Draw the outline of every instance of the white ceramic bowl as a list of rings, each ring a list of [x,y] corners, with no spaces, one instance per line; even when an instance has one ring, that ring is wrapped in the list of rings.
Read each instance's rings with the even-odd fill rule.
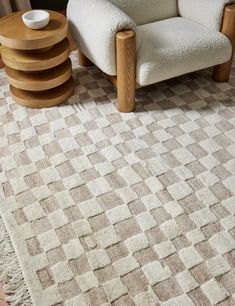
[[[40,29],[45,27],[48,25],[50,16],[48,12],[43,10],[33,10],[25,13],[22,17],[24,24],[28,27],[32,29]]]

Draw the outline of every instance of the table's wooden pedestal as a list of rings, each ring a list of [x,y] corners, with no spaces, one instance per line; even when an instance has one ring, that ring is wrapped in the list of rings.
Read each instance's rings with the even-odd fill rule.
[[[1,49],[2,58],[6,66],[5,71],[10,84],[10,91],[13,98],[16,102],[27,107],[34,108],[49,107],[63,103],[72,95],[73,91],[72,71],[71,62],[69,58],[70,49],[68,40],[64,39],[63,41],[50,48],[28,51],[12,49],[2,46]]]
[[[69,59],[70,51],[69,41],[66,37],[68,32],[67,22],[64,16],[55,12],[50,11],[50,15],[51,19],[49,25],[45,28],[41,30],[32,30],[25,27],[22,23],[21,17],[22,13],[16,13],[4,18],[2,22],[5,27],[4,33],[0,36],[0,40],[2,44],[1,49],[1,53],[2,59],[5,64],[5,71],[10,84],[10,91],[13,98],[16,102],[26,107],[35,108],[49,107],[63,103],[73,94],[74,87],[73,83],[72,74],[71,60]],[[16,24],[19,24],[20,29],[16,34],[17,28]],[[7,31],[7,26],[12,27],[11,31]]]

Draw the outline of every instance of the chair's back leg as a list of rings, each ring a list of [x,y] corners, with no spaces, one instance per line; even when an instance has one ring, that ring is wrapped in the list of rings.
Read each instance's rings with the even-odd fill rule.
[[[235,5],[229,5],[225,7],[223,22],[221,32],[227,36],[230,40],[232,44],[233,50],[231,59],[227,62],[223,64],[219,65],[215,67],[213,77],[216,82],[227,82],[229,79],[231,71],[232,64],[233,62],[233,58],[235,47]]]
[[[135,99],[136,77],[136,40],[135,33],[130,30],[117,33],[116,38],[116,49],[117,71],[117,84],[118,106],[118,110],[121,112],[130,112],[134,110],[135,104]]]
[[[79,65],[83,67],[87,67],[94,66],[94,64],[81,52],[78,48],[78,59]]]

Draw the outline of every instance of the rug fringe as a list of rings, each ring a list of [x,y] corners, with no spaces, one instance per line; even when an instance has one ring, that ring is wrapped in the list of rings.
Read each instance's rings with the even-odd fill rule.
[[[6,298],[10,305],[15,306],[29,306],[33,305],[21,271],[18,260],[12,245],[10,237],[7,231],[1,216],[0,217],[0,278],[4,285],[4,290],[7,296]]]

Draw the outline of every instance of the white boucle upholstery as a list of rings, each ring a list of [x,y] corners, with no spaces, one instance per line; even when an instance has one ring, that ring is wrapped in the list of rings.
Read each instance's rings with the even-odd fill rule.
[[[138,52],[137,65],[137,82],[142,86],[151,84],[177,76],[187,73],[223,63],[230,59],[232,52],[232,47],[228,38],[224,35],[217,31],[212,30],[204,26],[197,23],[181,17],[177,17],[144,25],[138,26],[138,30],[142,38],[141,46]]]
[[[210,28],[218,31],[221,29],[221,25],[223,16],[224,8],[227,4],[234,3],[235,3],[235,1],[233,0],[178,0],[178,7],[180,16],[187,18],[209,27]]]
[[[135,21],[138,25],[143,24],[149,23],[155,21],[163,20],[164,19],[178,16],[177,0],[109,0],[114,4],[122,10]]]
[[[80,50],[96,65],[104,72],[110,75],[116,75],[115,41],[116,37],[116,33],[125,29],[131,29],[137,32],[137,27],[134,21],[122,11],[108,0],[70,0],[67,9],[67,15],[72,33],[74,38],[77,42]],[[137,46],[138,44],[138,36],[137,38]]]
[[[175,1],[169,0],[69,0],[67,14],[72,32],[75,39],[78,43],[79,49],[96,65],[103,71],[110,75],[116,75],[116,54],[115,45],[117,32],[127,29],[131,29],[136,32],[137,42],[137,82],[142,86],[151,84],[187,73],[223,63],[230,59],[232,52],[232,48],[229,39],[218,31],[220,27],[223,10],[225,4],[234,2],[230,0],[178,0],[180,14],[186,17],[175,17],[137,26],[136,22],[139,23],[145,22],[153,18],[163,18],[163,12],[157,16],[157,10],[163,9],[164,13],[175,14]],[[153,6],[151,16],[151,9],[147,4],[156,2],[159,6]],[[117,2],[126,11],[122,11],[117,5]],[[172,12],[167,8],[171,2],[172,8]],[[140,2],[145,4],[140,6]],[[130,10],[133,5],[133,11]],[[111,1],[116,3],[115,6]],[[137,21],[135,22],[131,17]]]

